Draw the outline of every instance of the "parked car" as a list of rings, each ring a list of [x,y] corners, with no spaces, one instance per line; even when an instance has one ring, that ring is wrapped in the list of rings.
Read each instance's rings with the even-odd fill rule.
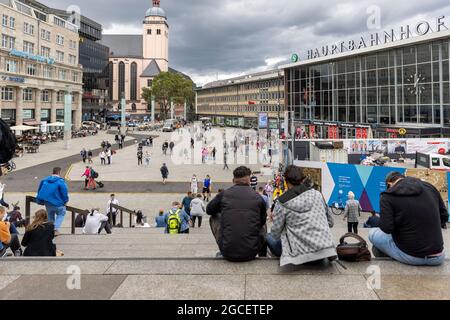
[[[82,123],[82,127],[87,128],[85,129],[92,128],[97,128],[99,131],[101,128],[101,127],[99,123],[92,121],[83,121]]]

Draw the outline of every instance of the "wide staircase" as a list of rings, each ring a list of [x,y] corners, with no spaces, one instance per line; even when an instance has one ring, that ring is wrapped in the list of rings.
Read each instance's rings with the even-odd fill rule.
[[[91,236],[81,234],[81,229],[73,229],[68,215],[61,236],[56,239],[57,248],[64,252],[64,257],[54,258],[8,258],[0,262],[0,299],[182,299],[193,300],[200,299],[249,300],[272,299],[278,300],[295,299],[319,300],[324,299],[355,299],[362,300],[385,299],[450,299],[450,267],[448,263],[436,268],[422,268],[405,266],[390,260],[378,259],[361,263],[320,263],[297,267],[280,268],[278,259],[262,258],[246,263],[231,263],[216,257],[217,246],[209,228],[209,222],[206,217],[201,228],[191,228],[189,235],[166,235],[163,230],[152,228],[133,228],[134,220],[133,210],[122,217],[124,228],[114,228],[113,233]],[[338,216],[333,233],[336,243],[346,231],[346,225]],[[367,230],[361,230],[360,234],[367,240]],[[444,231],[445,240],[449,240],[449,233]],[[79,278],[80,290],[76,285]]]

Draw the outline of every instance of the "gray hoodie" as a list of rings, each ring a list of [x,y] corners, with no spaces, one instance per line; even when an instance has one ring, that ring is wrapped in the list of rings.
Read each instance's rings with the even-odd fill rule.
[[[312,190],[302,185],[290,190],[280,197],[275,207],[275,214],[274,221],[271,232],[275,239],[281,239],[282,243],[282,255],[280,261],[281,266],[290,264],[299,265],[335,256],[337,255],[330,228],[332,228],[334,224],[330,211],[321,193],[313,189]]]

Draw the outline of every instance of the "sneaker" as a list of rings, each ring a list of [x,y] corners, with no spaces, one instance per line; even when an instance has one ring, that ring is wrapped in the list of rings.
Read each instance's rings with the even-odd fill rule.
[[[379,258],[385,258],[390,256],[387,255],[383,252],[374,246],[372,249],[372,254],[373,252],[374,257]]]
[[[23,249],[18,249],[20,250],[16,250],[14,253],[14,256],[17,257],[21,257],[23,255],[22,250]]]
[[[216,253],[216,258],[223,258],[223,256],[221,252],[220,251]]]
[[[59,231],[55,230],[54,232],[54,236],[55,238],[60,236],[61,235]]]

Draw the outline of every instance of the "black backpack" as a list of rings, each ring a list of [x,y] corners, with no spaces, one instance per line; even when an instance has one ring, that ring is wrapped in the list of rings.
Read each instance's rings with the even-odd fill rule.
[[[17,142],[15,136],[11,131],[8,125],[1,119],[0,120],[0,164],[4,164],[10,161],[13,157],[15,153]]]

